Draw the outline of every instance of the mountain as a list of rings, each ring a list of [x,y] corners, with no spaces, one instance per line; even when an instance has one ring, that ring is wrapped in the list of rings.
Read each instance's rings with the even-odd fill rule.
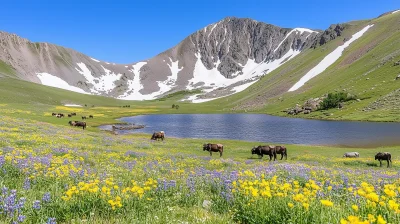
[[[351,102],[338,112],[333,113],[317,113],[297,116],[323,118],[327,114],[332,118],[358,120],[397,120],[392,118],[400,104],[398,97],[399,85],[400,51],[400,10],[384,13],[377,18],[332,25],[323,31],[303,28],[287,29],[249,19],[226,18],[192,34],[174,47],[148,60],[129,64],[117,64],[100,61],[70,49],[46,43],[33,43],[16,35],[0,32],[0,76],[8,76],[82,93],[107,96],[129,100],[149,100],[172,95],[182,97],[178,100],[197,103],[213,100],[207,106],[217,105],[222,110],[265,112],[278,115],[284,115],[287,109],[302,104],[307,100],[322,97],[329,93],[343,91],[357,96],[358,100]],[[187,95],[171,94],[182,90],[194,90]]]
[[[400,100],[399,95],[400,87],[400,9],[382,15],[376,18],[367,20],[353,21],[333,26],[323,32],[316,43],[311,48],[305,49],[297,56],[265,76],[248,88],[239,93],[213,101],[207,104],[218,105],[226,111],[232,110],[236,112],[246,111],[251,112],[259,112],[282,116],[289,116],[286,111],[303,106],[308,102],[317,101],[331,93],[346,92],[355,98],[343,104],[341,109],[337,108],[296,115],[298,117],[323,119],[391,121],[400,121],[398,114],[400,107]]]
[[[201,102],[208,98],[220,97],[241,91],[252,84],[260,78],[300,54],[302,50],[307,49],[314,45],[321,37],[319,32],[304,28],[286,29],[249,19],[226,18],[221,21],[210,25],[186,38],[176,46],[148,60],[129,64],[117,64],[100,61],[73,50],[48,43],[33,43],[14,34],[0,32],[0,60],[10,67],[16,77],[21,79],[82,93],[101,95],[123,99],[138,100],[150,100],[176,91],[185,90],[201,89],[204,93],[192,97],[193,101]]]

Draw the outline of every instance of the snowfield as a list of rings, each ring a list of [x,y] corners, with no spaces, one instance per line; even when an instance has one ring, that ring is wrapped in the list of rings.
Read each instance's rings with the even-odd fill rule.
[[[98,60],[93,58],[89,58],[92,60],[96,62],[101,62]]]
[[[71,91],[86,94],[90,94],[77,87],[69,85],[67,82],[60,78],[56,76],[52,75],[48,73],[36,73],[37,76],[40,80],[43,85],[54,87],[62,89]]]
[[[147,62],[139,62],[133,65],[131,70],[128,70],[134,74],[134,76],[133,80],[129,80],[128,83],[128,91],[124,94],[118,97],[119,99],[128,100],[148,100],[152,99],[151,96],[143,95],[139,92],[143,87],[143,86],[140,81],[140,70],[143,66],[147,64]]]
[[[285,41],[292,33],[296,32],[297,34],[299,31],[301,36],[304,32],[306,32],[310,34],[306,37],[308,38],[308,36],[315,32],[315,33],[319,33],[317,31],[309,30],[311,29],[301,28],[295,28],[289,32],[285,37],[278,45],[274,50],[275,53]]]
[[[83,62],[79,63],[77,63],[77,64],[79,68],[75,68],[78,72],[84,76],[87,81],[88,82],[94,86],[91,88],[91,92],[96,93],[103,92],[107,92],[107,93],[111,91],[115,88],[115,86],[114,82],[118,80],[122,77],[122,74],[116,74],[107,69],[102,66],[101,66],[105,72],[106,73],[102,76],[98,77],[94,77],[91,72]]]
[[[240,92],[246,89],[253,84],[257,82],[257,80],[252,82],[251,82],[241,85],[237,86],[232,88],[231,91],[233,91],[233,92],[227,95],[222,96],[213,98],[209,98],[205,99],[201,98],[198,99],[197,97],[202,94],[196,94],[188,97],[187,99],[181,101],[190,101],[193,103],[201,103],[217,99],[232,95],[236,93]]]
[[[204,65],[201,60],[200,53],[196,53],[197,60],[195,66],[193,74],[193,78],[189,80],[189,83],[186,88],[188,90],[192,90],[201,86],[202,88],[208,88],[207,93],[221,87],[228,87],[236,83],[243,81],[247,82],[246,84],[239,86],[233,88],[234,93],[241,92],[252,84],[256,82],[262,75],[267,74],[271,72],[290,60],[297,56],[302,51],[290,49],[288,52],[280,58],[278,59],[263,63],[257,63],[252,59],[248,59],[246,65],[242,66],[243,68],[241,73],[239,72],[233,75],[234,78],[230,79],[226,78],[219,72],[217,68],[220,62],[218,61],[212,69],[208,70]],[[188,98],[187,100],[191,99],[193,103],[199,103],[208,101],[227,96],[227,95],[215,98],[207,99],[196,99],[200,94],[195,94],[197,95]],[[309,32],[305,30],[299,30],[299,32]],[[202,85],[199,83],[203,83]]]
[[[293,86],[287,92],[291,92],[296,90],[303,86],[303,85],[311,79],[318,75],[324,71],[331,65],[337,61],[341,56],[345,48],[346,48],[353,42],[358,39],[373,26],[373,24],[365,27],[360,31],[354,34],[351,39],[346,42],[342,45],[338,47],[324,58],[320,63],[313,68],[305,75]]]
[[[399,12],[400,12],[400,10],[395,10],[397,11],[393,11],[392,14]]]
[[[128,81],[129,90],[127,94],[123,94],[122,96],[118,97],[119,99],[130,100],[151,100],[157,98],[157,96],[161,95],[169,91],[176,86],[175,83],[178,78],[178,74],[184,67],[179,68],[179,61],[174,61],[170,57],[170,64],[167,64],[171,71],[171,75],[167,77],[167,80],[163,81],[156,81],[160,89],[157,91],[150,94],[142,94],[139,92],[143,87],[140,81],[140,69],[148,62],[140,62],[134,65],[133,64],[133,69],[129,70],[130,72],[134,73],[134,79]]]
[[[64,106],[71,107],[84,107],[82,105],[74,104],[64,104]]]

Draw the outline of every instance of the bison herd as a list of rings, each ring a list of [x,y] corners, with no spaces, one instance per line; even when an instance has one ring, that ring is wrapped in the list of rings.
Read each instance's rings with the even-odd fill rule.
[[[67,123],[71,126],[78,127],[82,127],[83,129],[84,130],[87,126],[86,122],[80,121],[70,121]],[[66,116],[62,113],[54,113],[53,111],[52,116],[59,118],[62,118]],[[93,119],[95,117],[92,115],[88,115],[90,116],[81,116],[82,120],[85,120],[89,118],[89,119]],[[78,115],[75,113],[71,113],[66,115],[69,117],[70,118]]]
[[[252,155],[257,154],[261,159],[265,155],[269,155],[270,161],[274,158],[274,162],[277,158],[277,155],[281,155],[280,161],[285,157],[287,161],[287,147],[283,146],[263,145],[265,146],[258,145],[260,146],[254,146],[251,150]],[[219,153],[220,157],[222,157],[224,149],[223,144],[208,143],[203,145],[203,151],[208,151],[211,157],[213,152]],[[380,166],[382,166],[382,160],[386,160],[388,165],[387,166],[388,168],[391,162],[391,154],[388,152],[380,152],[375,155],[375,160],[378,160],[380,162]],[[151,135],[151,140],[157,140],[155,141],[161,140],[163,141],[165,137],[165,131],[160,131],[158,132],[153,132],[152,137]],[[357,152],[346,152],[342,157],[353,158],[357,158],[361,155]]]

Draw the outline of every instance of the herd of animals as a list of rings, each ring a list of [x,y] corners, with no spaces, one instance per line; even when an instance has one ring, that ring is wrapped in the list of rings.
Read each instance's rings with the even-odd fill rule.
[[[287,161],[287,148],[284,146],[277,146],[267,145],[263,146],[254,146],[251,150],[252,155],[257,154],[261,159],[264,155],[268,155],[271,161],[273,157],[275,162],[277,155],[281,155],[280,161],[284,156]],[[211,157],[213,152],[220,153],[220,157],[222,157],[224,149],[223,144],[218,144],[208,143],[203,145],[203,151],[209,151]],[[380,162],[380,166],[382,166],[382,161],[387,161],[387,167],[389,167],[391,162],[391,154],[388,152],[380,152],[375,155],[375,160],[378,160]],[[157,140],[155,141],[161,140],[163,141],[165,137],[165,131],[159,131],[152,134],[151,140]],[[361,155],[357,152],[347,152],[342,156],[349,158],[357,158]]]
[[[84,131],[87,125],[86,122],[80,121],[70,121],[67,123],[71,126],[78,127],[82,127]],[[54,113],[53,111],[52,116],[59,118],[62,118],[66,116],[62,113]],[[90,116],[81,116],[82,120],[85,120],[89,118],[89,119],[93,119],[95,117],[92,115],[88,115]],[[78,115],[75,113],[71,113],[66,115],[69,117],[70,118]]]
[[[281,161],[284,156],[287,160],[287,148],[284,146],[277,146],[267,145],[263,146],[254,146],[251,150],[252,155],[257,154],[261,159],[264,155],[268,155],[271,161],[273,157],[275,162],[278,153],[281,155]],[[211,157],[212,156],[212,152],[216,152],[220,154],[220,158],[223,155],[224,147],[222,144],[216,144],[208,143],[203,145],[203,151],[209,151]],[[380,166],[382,166],[382,161],[387,161],[387,167],[389,167],[391,162],[391,154],[388,152],[380,152],[375,155],[375,160],[378,160],[380,162]],[[164,141],[165,137],[165,131],[160,131],[158,132],[154,132],[151,137],[151,140],[156,140],[156,141],[160,140]],[[85,129],[87,125],[86,122],[80,121],[69,121],[68,124],[75,127],[81,127]],[[349,158],[357,158],[361,155],[357,152],[347,152],[342,156]],[[60,118],[64,117],[64,114],[60,113],[52,113],[52,117],[53,116]],[[87,117],[82,115],[82,120],[89,118],[94,118],[92,114]],[[76,113],[68,114],[68,117],[76,116]]]

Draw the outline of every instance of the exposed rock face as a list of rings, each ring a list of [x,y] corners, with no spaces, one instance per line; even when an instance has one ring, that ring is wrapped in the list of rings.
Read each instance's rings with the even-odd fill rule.
[[[324,43],[340,35],[343,27],[339,26],[333,27],[320,36],[318,32],[303,28],[287,29],[249,19],[227,18],[217,23],[212,24],[194,33],[185,39],[176,46],[146,61],[123,65],[99,61],[70,49],[47,43],[33,43],[28,40],[9,33],[0,32],[0,59],[15,69],[18,77],[25,80],[75,91],[121,98],[141,100],[146,99],[153,99],[174,91],[199,88],[204,89],[206,94],[197,98],[213,98],[228,95],[242,90],[265,74],[270,72],[289,60],[293,58],[303,50],[311,47],[317,42]]]
[[[343,31],[345,28],[346,27],[342,24],[335,24],[337,25],[332,25],[319,36],[318,37],[316,41],[314,42],[312,46],[315,47],[319,45],[320,46],[321,46],[332,40],[336,39],[336,38],[341,36]]]

